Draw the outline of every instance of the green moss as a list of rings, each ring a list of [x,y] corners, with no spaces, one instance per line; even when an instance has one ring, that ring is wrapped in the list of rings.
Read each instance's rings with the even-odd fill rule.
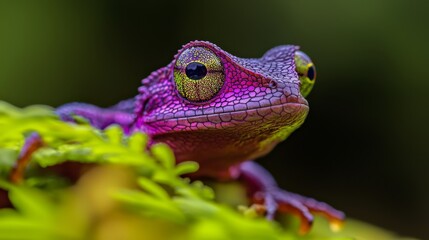
[[[180,175],[197,171],[198,165],[193,162],[186,162],[176,165],[172,151],[165,144],[157,144],[147,150],[147,136],[141,133],[125,136],[119,126],[113,126],[103,131],[95,129],[83,121],[79,124],[71,124],[60,121],[50,108],[43,106],[33,106],[22,110],[0,101],[0,172],[2,177],[0,187],[8,191],[8,197],[14,208],[4,208],[0,210],[0,239],[188,239],[247,239],[393,239],[391,234],[374,227],[361,227],[353,233],[353,227],[362,226],[358,223],[350,224],[340,233],[332,233],[323,219],[318,219],[311,233],[305,236],[296,235],[296,218],[282,223],[264,220],[247,207],[232,207],[215,201],[215,193],[212,189],[199,181],[192,182]],[[34,154],[24,183],[20,185],[12,185],[7,181],[7,177],[25,140],[25,136],[34,131],[38,132],[46,144]],[[97,166],[84,173],[77,182],[71,183],[62,175],[44,171],[47,167],[57,165],[67,160],[85,164],[91,163]],[[216,194],[234,194],[230,192],[219,190]]]

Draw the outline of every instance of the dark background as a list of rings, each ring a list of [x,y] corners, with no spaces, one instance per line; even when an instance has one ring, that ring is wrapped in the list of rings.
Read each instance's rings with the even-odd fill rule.
[[[317,83],[309,97],[311,111],[306,123],[285,142],[278,146],[270,155],[259,161],[272,172],[284,188],[328,202],[347,213],[351,217],[375,224],[405,235],[429,239],[429,163],[428,128],[429,52],[429,5],[429,1],[369,0],[241,1],[25,1],[2,0],[0,4],[0,99],[16,105],[45,104],[56,106],[73,101],[89,102],[102,106],[108,106],[135,95],[141,80],[152,71],[169,63],[181,45],[195,39],[212,41],[231,53],[241,57],[260,57],[267,49],[280,44],[297,44],[313,58],[318,70]]]

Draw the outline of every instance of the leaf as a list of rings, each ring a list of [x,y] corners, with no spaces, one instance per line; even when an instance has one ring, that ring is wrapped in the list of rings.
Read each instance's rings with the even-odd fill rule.
[[[43,219],[50,219],[52,216],[52,210],[50,206],[50,202],[47,197],[47,196],[36,190],[31,188],[10,186],[8,189],[9,191],[9,198],[12,203],[17,209],[20,212],[25,215],[33,217],[43,221]]]
[[[142,133],[137,132],[133,134],[128,138],[128,143],[129,149],[136,152],[140,152],[144,151],[147,145],[148,137],[148,136]]]
[[[109,126],[104,132],[106,135],[109,141],[113,144],[118,144],[122,143],[123,139],[123,132],[120,126],[116,125],[111,125],[113,126]]]
[[[138,182],[141,187],[146,191],[161,200],[169,200],[169,196],[167,192],[161,187],[152,181],[146,178],[142,178],[144,177],[140,178],[139,178]]]
[[[180,176],[181,175],[192,173],[197,171],[199,167],[198,163],[194,162],[187,161],[189,162],[182,162],[177,165],[174,171],[176,175]]]
[[[168,204],[168,202],[162,201],[149,195],[140,192],[132,191],[125,191],[125,190],[115,194],[116,199],[120,200],[138,208],[140,208],[142,213],[153,217],[155,216],[159,218],[171,220],[175,222],[182,223],[186,221],[186,218],[182,212],[173,204]]]
[[[151,151],[156,159],[160,161],[162,165],[163,166],[167,169],[171,170],[173,169],[175,164],[175,160],[174,155],[172,151],[167,145],[162,143],[159,143],[152,146]]]

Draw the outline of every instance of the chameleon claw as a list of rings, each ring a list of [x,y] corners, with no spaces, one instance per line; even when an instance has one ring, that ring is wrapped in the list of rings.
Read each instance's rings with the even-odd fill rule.
[[[344,223],[344,220],[330,220],[329,226],[330,226],[331,231],[335,232],[339,232],[343,227]]]
[[[329,222],[330,227],[332,231],[336,232],[340,230],[341,230],[342,227],[344,223],[345,218],[345,214],[342,212],[323,202],[316,201],[315,199],[310,198],[306,198],[302,196],[295,194],[297,198],[299,198],[301,202],[302,201],[303,201],[307,208],[313,213],[321,215],[325,217]]]

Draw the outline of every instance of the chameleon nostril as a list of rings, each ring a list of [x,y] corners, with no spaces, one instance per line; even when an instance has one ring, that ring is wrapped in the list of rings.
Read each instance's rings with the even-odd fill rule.
[[[272,88],[276,88],[277,86],[277,82],[276,82],[272,80],[271,80],[269,84],[269,87]]]

